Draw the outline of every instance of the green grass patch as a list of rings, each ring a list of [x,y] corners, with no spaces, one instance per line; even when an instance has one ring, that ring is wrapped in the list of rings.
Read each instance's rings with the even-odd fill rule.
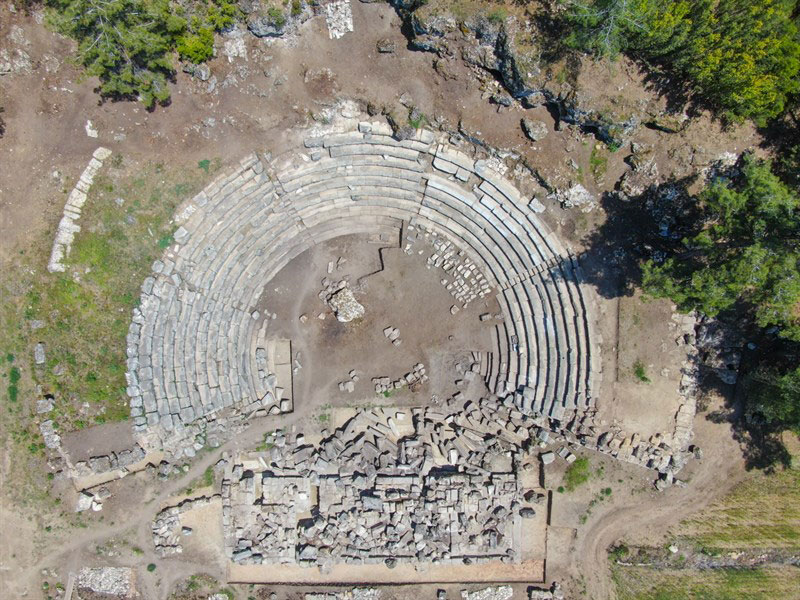
[[[419,129],[424,126],[427,121],[427,117],[420,111],[416,109],[412,109],[409,114],[409,120],[408,118],[409,125],[415,129]]]
[[[171,244],[173,240],[173,236],[170,234],[168,234],[163,236],[158,240],[157,244],[160,249],[165,249]]]
[[[212,466],[209,466],[204,472],[202,479],[203,486],[208,487],[213,486],[215,480],[215,476],[214,471]]]
[[[39,397],[33,392],[36,385],[41,385],[43,393],[55,396],[55,409],[49,415],[64,433],[90,425],[123,420],[130,415],[125,391],[126,340],[132,309],[138,303],[141,283],[149,273],[151,264],[171,241],[172,225],[168,222],[178,205],[206,184],[214,170],[210,161],[206,170],[172,169],[150,163],[133,172],[123,169],[109,169],[97,185],[92,186],[81,219],[81,230],[75,237],[65,273],[50,274],[43,268],[52,243],[53,231],[30,243],[32,247],[0,272],[0,336],[6,347],[3,357],[31,356],[36,342],[44,342],[47,364],[33,369],[22,363],[9,368],[7,394],[10,404],[17,404],[22,412],[8,421],[14,440],[29,451],[40,439],[28,411],[28,404]],[[43,328],[32,331],[29,322],[34,319],[44,322]],[[24,396],[31,399],[23,403],[17,400]]]
[[[635,378],[639,381],[643,383],[650,383],[650,379],[647,374],[645,365],[641,360],[637,359],[633,366],[633,373]]]
[[[588,458],[581,457],[576,459],[573,463],[569,465],[565,472],[564,479],[564,485],[566,490],[571,492],[581,485],[588,481],[591,475],[591,470]]]
[[[776,598],[797,598],[797,591],[800,587],[800,569],[793,567],[754,569],[709,569],[705,570],[681,569],[654,569],[639,567],[625,567],[617,565],[613,567],[612,572],[619,600],[734,600],[772,600]]]
[[[600,181],[606,173],[608,160],[607,156],[602,148],[595,145],[593,148],[589,158],[590,169],[593,176],[596,181]]]
[[[487,19],[491,22],[495,24],[500,24],[508,17],[508,13],[505,8],[501,7],[496,7],[489,11],[487,15]]]

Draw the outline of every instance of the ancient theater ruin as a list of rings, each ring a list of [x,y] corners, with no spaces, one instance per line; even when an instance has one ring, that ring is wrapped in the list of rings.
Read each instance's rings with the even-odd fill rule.
[[[265,433],[263,443],[228,456],[218,501],[232,581],[390,580],[408,569],[423,570],[429,579],[482,580],[476,563],[506,564],[505,581],[531,579],[542,568],[548,504],[538,476],[538,463],[552,461],[555,454],[534,455],[533,450],[560,440],[559,456],[572,462],[571,444],[597,449],[665,473],[681,467],[682,449],[641,440],[628,452],[594,423],[594,390],[600,378],[590,296],[575,258],[537,216],[538,202],[525,200],[490,160],[474,159],[469,147],[420,129],[413,138],[398,141],[386,124],[361,122],[355,130],[307,137],[303,146],[276,157],[253,154],[178,210],[174,240],[145,282],[128,338],[131,408],[139,443],[174,458],[192,457],[205,446],[217,446],[257,423]],[[180,507],[167,508],[154,523],[154,542],[163,556],[180,551]]]

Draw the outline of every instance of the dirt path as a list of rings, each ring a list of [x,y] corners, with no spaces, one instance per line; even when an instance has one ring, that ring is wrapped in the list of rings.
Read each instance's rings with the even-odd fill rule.
[[[692,475],[687,488],[673,487],[661,493],[654,491],[647,496],[634,496],[589,523],[587,529],[579,530],[569,570],[577,581],[582,575],[586,590],[583,597],[594,600],[609,600],[615,598],[615,590],[610,571],[607,549],[618,541],[628,539],[637,543],[658,543],[668,531],[669,527],[674,526],[691,515],[700,511],[728,492],[746,476],[742,454],[739,444],[733,438],[731,425],[727,423],[712,423],[699,414],[695,421],[695,442],[704,449],[705,459],[694,462]]]
[[[94,526],[90,529],[73,531],[69,538],[49,552],[45,554],[24,570],[15,583],[18,589],[37,589],[41,568],[58,567],[63,574],[76,573],[83,566],[84,550],[101,544],[106,540],[132,530],[139,547],[144,549],[144,554],[136,558],[134,567],[160,560],[154,551],[150,526],[154,516],[171,498],[185,489],[187,482],[201,476],[206,469],[216,463],[223,452],[228,451],[233,453],[252,447],[262,440],[264,433],[279,427],[284,428],[301,422],[311,414],[313,407],[308,405],[293,413],[258,420],[247,430],[230,441],[200,457],[181,478],[166,482],[152,501],[134,508],[123,523]],[[170,590],[175,583],[193,574],[206,573],[221,581],[225,579],[226,565],[222,563],[215,565],[170,559],[169,570],[163,573],[158,573],[159,577],[139,577],[138,582],[144,597],[150,599],[167,598]]]

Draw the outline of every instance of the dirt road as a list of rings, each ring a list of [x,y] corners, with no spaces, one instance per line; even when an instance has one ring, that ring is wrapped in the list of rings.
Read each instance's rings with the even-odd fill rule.
[[[37,589],[41,578],[40,572],[44,568],[57,568],[63,576],[71,572],[77,572],[85,563],[85,551],[101,545],[113,537],[131,533],[131,537],[145,552],[129,565],[138,568],[141,572],[138,580],[144,599],[166,599],[172,586],[177,582],[193,574],[206,573],[221,581],[225,581],[226,565],[222,562],[217,564],[195,563],[186,560],[170,559],[168,571],[147,577],[142,566],[160,560],[154,551],[151,529],[151,522],[156,513],[167,504],[169,499],[183,491],[188,483],[201,476],[207,468],[215,464],[226,451],[233,453],[253,447],[263,440],[264,433],[300,423],[309,416],[310,406],[290,414],[259,419],[253,422],[250,428],[230,441],[198,458],[186,473],[176,479],[163,483],[157,495],[149,502],[132,507],[124,522],[112,525],[97,524],[90,529],[73,531],[68,539],[40,557],[23,570],[21,575],[17,577],[9,591],[18,595],[25,590]]]
[[[692,462],[689,485],[684,488],[674,486],[663,492],[654,491],[645,497],[641,495],[634,496],[589,520],[586,528],[579,529],[574,551],[571,556],[568,571],[577,581],[582,578],[585,585],[585,598],[593,600],[612,600],[615,596],[607,549],[617,542],[626,539],[641,544],[659,544],[670,530],[688,517],[702,510],[727,493],[746,476],[740,444],[733,439],[731,424],[727,423],[713,423],[700,414],[695,420],[695,441],[704,451],[704,460]],[[688,472],[680,474],[686,478]]]

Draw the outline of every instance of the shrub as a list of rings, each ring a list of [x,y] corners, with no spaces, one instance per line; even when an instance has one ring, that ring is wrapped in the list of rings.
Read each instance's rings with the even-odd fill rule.
[[[616,562],[627,556],[629,553],[629,548],[623,543],[621,543],[616,546],[612,548],[609,553],[609,557],[612,561]]]
[[[146,568],[148,572],[152,572],[156,570],[156,565],[153,563],[149,563]]]
[[[282,28],[286,23],[286,18],[283,11],[279,8],[273,6],[268,9],[267,13],[269,21],[271,24],[278,28]]]
[[[633,366],[633,372],[636,379],[643,383],[649,383],[650,380],[646,373],[646,368],[644,364],[641,360],[637,360]]]
[[[573,491],[588,480],[591,474],[589,461],[587,457],[582,457],[575,460],[567,469],[565,473],[564,483],[567,491]]]
[[[184,35],[179,38],[177,46],[177,50],[181,58],[188,60],[196,65],[209,59],[213,56],[214,42],[213,32],[209,28],[202,27],[195,33]]]

